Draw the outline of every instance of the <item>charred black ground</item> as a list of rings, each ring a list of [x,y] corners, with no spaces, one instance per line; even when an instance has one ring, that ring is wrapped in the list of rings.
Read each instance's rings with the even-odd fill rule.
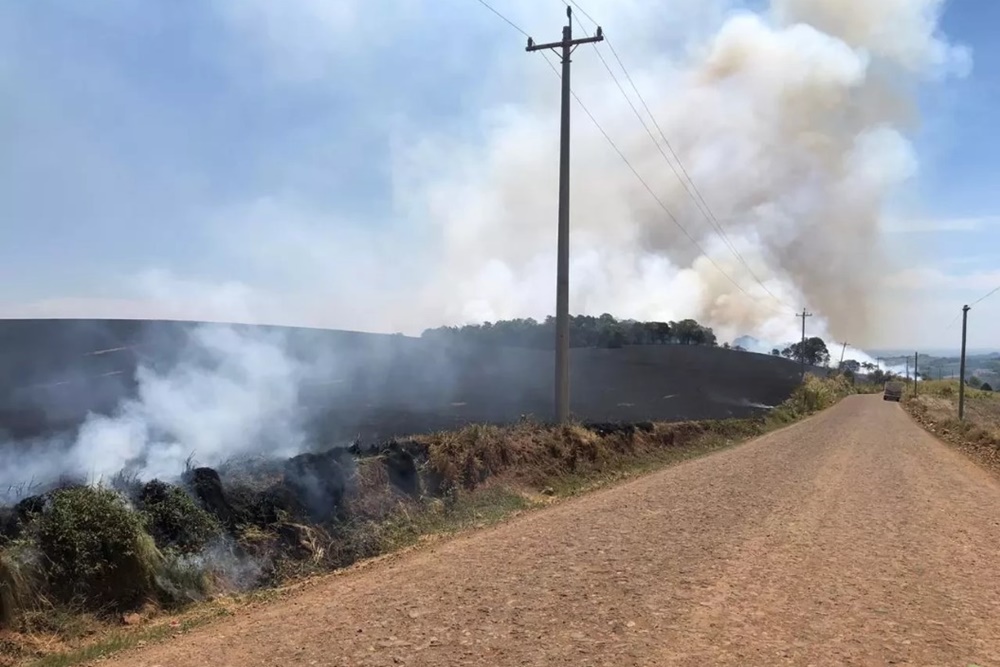
[[[410,337],[297,328],[232,325],[241,331],[282,335],[290,355],[307,360],[319,350],[337,359],[336,377],[303,389],[302,402],[317,444],[360,440],[368,443],[384,441],[402,434],[416,434],[457,428],[470,423],[510,423],[527,414],[544,421],[551,411],[552,353],[544,350],[452,344]],[[175,361],[196,326],[222,326],[180,322],[112,320],[0,320],[0,432],[15,440],[74,429],[89,412],[108,413],[136,390],[135,370],[140,364],[163,369]],[[799,365],[787,359],[705,346],[669,345],[628,346],[620,349],[576,348],[571,351],[572,410],[580,419],[597,422],[672,421],[749,417],[788,398],[799,380]]]

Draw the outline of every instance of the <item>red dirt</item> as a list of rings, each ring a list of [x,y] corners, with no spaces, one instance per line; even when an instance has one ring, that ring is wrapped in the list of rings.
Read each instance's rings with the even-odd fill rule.
[[[1000,482],[917,427],[897,404],[858,395],[807,421],[739,447],[696,460],[484,530],[328,579],[289,597],[103,664],[125,667],[320,665],[769,665],[1000,665]]]

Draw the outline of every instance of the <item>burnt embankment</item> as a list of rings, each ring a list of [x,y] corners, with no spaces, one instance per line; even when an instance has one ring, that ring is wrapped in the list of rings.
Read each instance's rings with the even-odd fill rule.
[[[707,434],[738,439],[763,428],[760,422],[658,424],[601,422],[585,426],[549,427],[523,421],[506,427],[476,425],[457,431],[298,455],[285,461],[253,460],[230,462],[217,468],[191,466],[177,481],[140,480],[119,474],[109,487],[96,488],[67,482],[44,493],[32,495],[0,511],[0,625],[16,629],[27,615],[57,608],[87,609],[98,614],[119,613],[153,601],[163,606],[182,604],[213,592],[272,584],[290,576],[344,566],[399,546],[426,532],[428,517],[447,512],[465,495],[501,479],[515,487],[543,489],[552,481],[571,475],[602,471],[644,455],[693,443]]]

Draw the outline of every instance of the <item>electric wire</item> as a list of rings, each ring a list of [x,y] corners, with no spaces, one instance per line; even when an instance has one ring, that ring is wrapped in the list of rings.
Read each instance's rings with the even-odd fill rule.
[[[980,303],[1000,291],[1000,285],[998,287],[992,290],[988,293],[970,304],[970,308]]]
[[[607,142],[636,178],[665,213],[668,217],[682,232],[707,261],[724,277],[746,297],[759,303],[764,303],[758,298],[751,294],[741,285],[710,256],[696,239],[679,220],[632,164],[614,141],[597,120],[575,91],[571,89],[571,94],[577,103]],[[477,0],[484,6],[510,26],[526,37],[530,39],[530,35],[484,0]],[[557,77],[561,79],[561,74],[543,50],[542,56]],[[584,16],[593,21],[585,11],[577,7]],[[631,100],[625,95],[626,99],[631,104]],[[782,311],[786,306],[782,304]],[[634,111],[638,112],[632,104]]]
[[[524,36],[530,39],[530,35],[513,22],[493,7],[485,0],[478,0],[478,2],[488,9]]]
[[[662,142],[657,140],[641,114],[624,89],[618,78],[602,54],[599,45],[595,45],[595,52],[604,67],[640,122],[661,155],[673,172],[697,208],[720,237],[722,241],[747,270],[756,283],[773,299],[787,308],[792,308],[771,291],[752,268],[749,263],[731,240],[696,184],[643,97],[610,38],[604,32],[604,39],[632,89],[661,138]],[[597,22],[575,0],[561,0],[565,5],[574,7],[589,20],[597,26]],[[577,23],[586,34],[587,30],[574,14]],[[673,157],[673,162],[663,150],[664,145]]]
[[[571,89],[571,94],[577,103],[594,125],[636,178],[672,221],[682,232],[694,246],[711,264],[722,275],[742,293],[748,298],[761,302],[758,298],[748,292],[708,254],[697,240],[678,219],[637,170],[583,102],[576,92]],[[561,79],[561,74],[544,52],[542,54],[546,62],[557,76]]]

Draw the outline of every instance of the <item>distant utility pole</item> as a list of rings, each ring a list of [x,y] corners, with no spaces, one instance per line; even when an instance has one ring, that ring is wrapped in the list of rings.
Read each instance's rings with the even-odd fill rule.
[[[965,385],[966,355],[967,321],[967,316],[970,306],[964,305],[962,311],[962,337],[959,381],[960,379],[959,394],[959,417],[960,421],[964,419]]]
[[[909,367],[910,369],[909,361],[909,357],[908,354],[905,358],[905,376],[906,382],[908,385],[910,380],[910,376]]]
[[[806,309],[804,308],[801,314],[796,316],[802,318],[802,336],[800,346],[800,353],[801,381],[804,381],[805,373],[805,330],[806,318],[814,315],[812,313],[808,313]]]
[[[842,368],[846,351],[846,348],[848,344],[846,341],[844,344],[843,342],[842,352],[838,368]]]
[[[918,361],[919,353],[915,351],[914,356],[914,396],[918,395],[918,382],[919,378],[918,365]]]
[[[568,310],[569,290],[569,225],[570,183],[570,142],[571,54],[575,47],[581,44],[604,41],[602,30],[599,26],[595,36],[574,40],[572,36],[572,8],[567,6],[567,25],[563,27],[562,41],[536,45],[529,36],[526,50],[530,52],[547,49],[561,53],[562,68],[559,195],[558,212],[557,269],[555,360],[555,405],[557,422],[564,423],[569,419],[569,314]]]

